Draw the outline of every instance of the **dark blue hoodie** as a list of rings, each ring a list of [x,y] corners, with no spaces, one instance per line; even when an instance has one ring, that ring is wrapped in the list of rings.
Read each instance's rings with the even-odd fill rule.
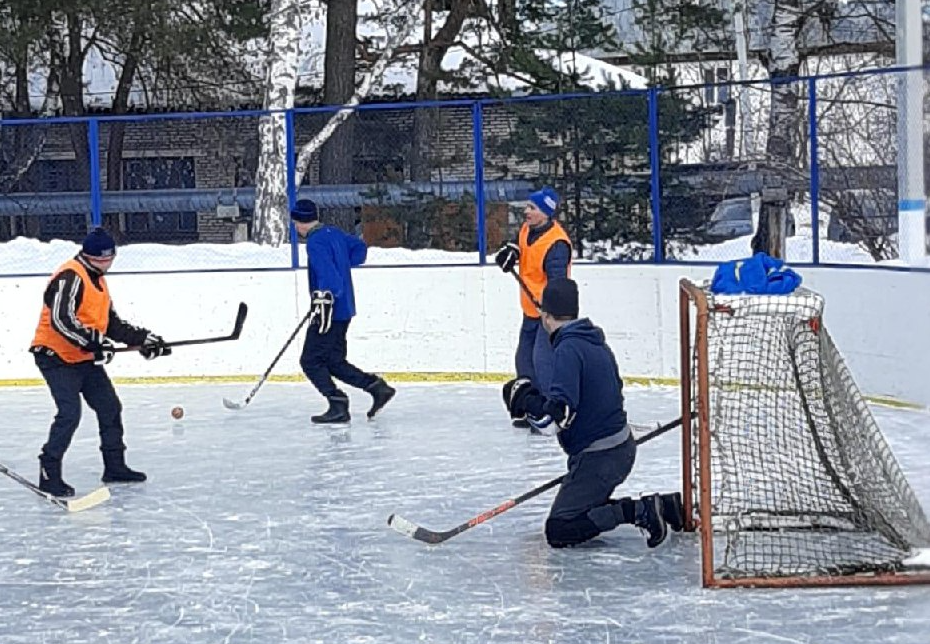
[[[594,441],[610,436],[623,430],[627,422],[622,391],[623,384],[615,357],[605,340],[604,332],[585,317],[564,325],[555,332],[552,339],[554,350],[553,379],[548,400],[552,403],[567,406],[576,414],[570,426],[558,433],[558,439],[564,451],[571,455],[579,453],[591,445]]]

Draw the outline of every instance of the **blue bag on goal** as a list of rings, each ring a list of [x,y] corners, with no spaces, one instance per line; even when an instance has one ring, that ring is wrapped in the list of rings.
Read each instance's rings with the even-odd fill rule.
[[[801,275],[786,266],[783,260],[777,259],[760,252],[749,258],[724,262],[717,267],[711,283],[711,292],[718,294],[737,294],[782,295],[792,293],[802,282]]]

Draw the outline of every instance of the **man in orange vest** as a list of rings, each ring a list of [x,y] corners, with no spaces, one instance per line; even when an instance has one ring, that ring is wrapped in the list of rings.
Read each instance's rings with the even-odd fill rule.
[[[525,221],[520,230],[517,243],[508,243],[498,251],[494,260],[504,272],[510,272],[519,263],[519,276],[538,303],[541,299],[543,290],[550,280],[570,277],[571,256],[572,252],[570,239],[562,227],[554,218],[558,204],[558,196],[553,188],[546,186],[530,194],[524,213]],[[523,316],[515,359],[517,378],[528,378],[537,389],[544,394],[548,394],[552,378],[553,351],[548,334],[540,322],[540,313],[531,299],[521,288],[521,305]],[[529,424],[523,418],[512,421],[515,427],[529,428]]]
[[[139,482],[147,480],[144,473],[130,469],[125,462],[121,414],[122,406],[104,367],[114,356],[112,341],[138,347],[144,358],[151,359],[172,353],[162,338],[148,330],[124,322],[113,309],[104,275],[111,266],[116,254],[116,244],[107,231],[97,228],[87,236],[79,253],[56,270],[45,290],[40,318],[30,350],[57,406],[57,412],[40,455],[39,488],[53,496],[74,496],[74,488],[63,481],[62,460],[81,418],[81,396],[97,415],[104,467],[103,482]]]

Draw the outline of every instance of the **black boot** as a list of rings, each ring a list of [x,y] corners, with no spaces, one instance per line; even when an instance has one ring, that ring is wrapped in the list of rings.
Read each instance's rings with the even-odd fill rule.
[[[63,481],[62,476],[62,467],[61,460],[42,455],[39,457],[40,463],[39,489],[44,492],[56,497],[70,497],[74,496],[75,492],[74,488]]]
[[[683,508],[680,493],[677,492],[673,493],[660,495],[662,502],[662,516],[669,528],[676,532],[680,532],[684,526]]]
[[[635,525],[647,532],[647,547],[654,548],[663,542],[667,535],[667,526],[662,514],[662,497],[658,494],[643,496],[637,506]]]
[[[324,414],[310,417],[313,424],[340,424],[350,422],[349,405],[349,400],[345,393],[340,392],[326,399],[329,401],[329,408]]]
[[[392,399],[396,392],[396,390],[387,384],[382,378],[378,377],[376,381],[364,389],[373,397],[373,403],[367,414],[368,419],[372,419],[378,411]]]
[[[531,429],[531,424],[524,418],[519,419],[512,420],[512,427],[519,429]]]
[[[142,482],[147,480],[146,474],[142,472],[130,469],[125,463],[125,455],[124,450],[107,450],[103,451],[104,469],[102,480],[105,483],[127,483]]]

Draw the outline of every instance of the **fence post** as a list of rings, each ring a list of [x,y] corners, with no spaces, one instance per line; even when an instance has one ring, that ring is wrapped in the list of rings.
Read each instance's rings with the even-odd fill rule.
[[[816,265],[820,264],[819,221],[819,192],[820,188],[817,113],[816,78],[808,78],[808,85],[810,166],[811,223],[812,237],[812,263]]]
[[[473,104],[472,110],[474,161],[477,242],[477,247],[479,259],[479,265],[485,265],[487,249],[486,212],[484,176],[483,167],[484,163],[483,142],[483,113],[481,100]]]
[[[99,132],[97,119],[91,117],[88,121],[88,134],[87,136],[89,152],[89,178],[90,184],[89,189],[90,193],[91,221],[93,227],[100,227],[102,224],[102,199],[100,177]]]
[[[658,107],[659,88],[651,87],[648,91],[649,150],[651,179],[650,185],[651,196],[654,254],[654,262],[658,264],[665,262],[662,235],[660,197],[661,199],[660,177],[659,106]]]
[[[286,187],[288,198],[288,211],[290,212],[295,206],[297,199],[296,162],[296,151],[294,125],[294,113],[292,108],[285,111],[286,145]],[[288,217],[289,236],[291,243],[291,266],[294,270],[299,267],[299,246],[296,231],[292,220]]]

